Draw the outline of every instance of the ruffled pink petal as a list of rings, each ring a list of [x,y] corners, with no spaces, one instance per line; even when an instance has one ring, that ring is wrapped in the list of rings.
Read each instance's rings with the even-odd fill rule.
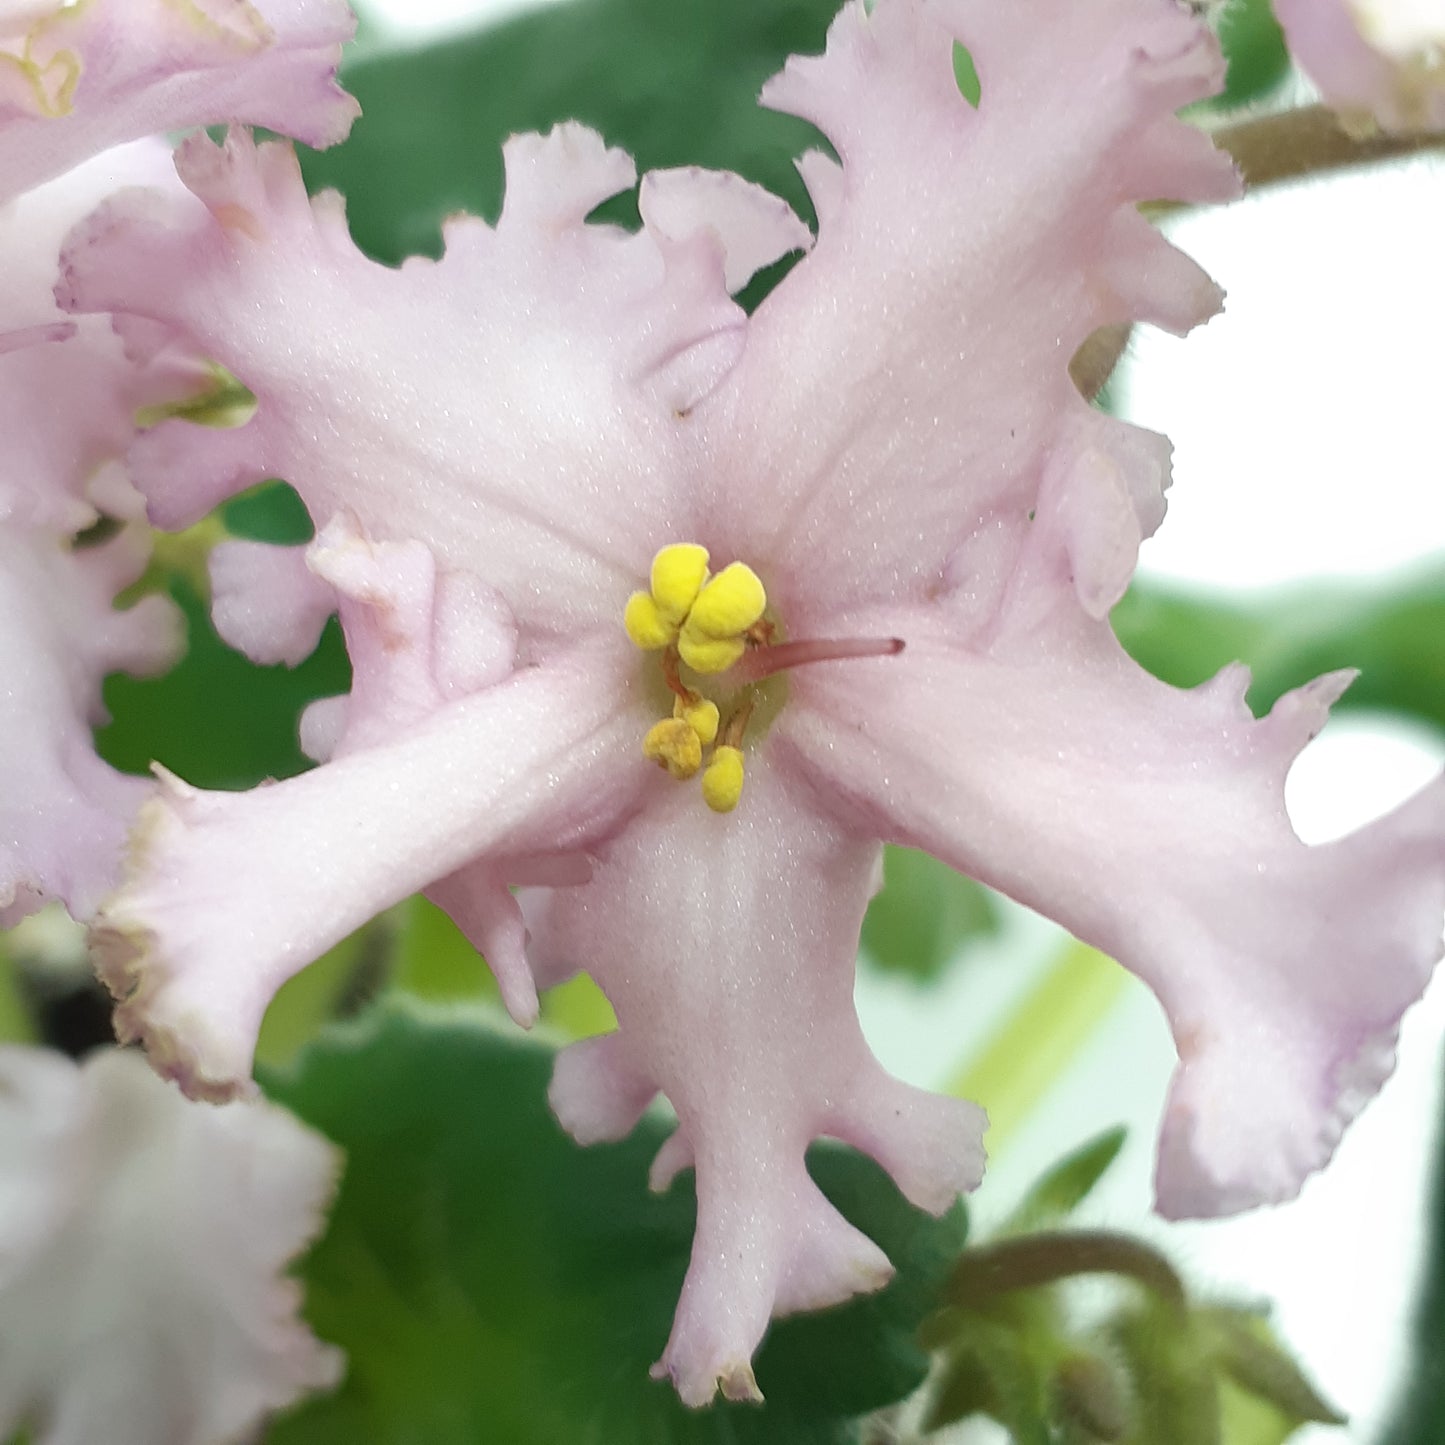
[[[791,251],[810,249],[813,239],[812,233],[785,202],[766,190],[734,174],[693,167],[650,172],[643,180],[639,190],[639,211],[652,232],[678,242],[700,232],[711,233],[724,259],[724,278],[728,291],[738,292],[757,271]]]
[[[440,702],[437,680],[420,651],[437,617],[425,611],[432,584],[430,554],[418,544],[381,544],[381,551],[353,532],[329,528],[312,548],[312,561],[338,589],[356,676],[333,761],[302,777],[239,794],[201,792],[165,775],[161,793],[141,813],[128,879],[100,911],[93,938],[100,973],[120,1001],[116,1017],[120,1036],[145,1040],[155,1067],[196,1097],[225,1098],[247,1090],[254,1044],[265,1007],[281,982],[380,910],[473,863],[571,849],[610,832],[631,807],[645,763],[637,747],[641,714],[614,656],[605,650],[556,655],[545,668],[526,667],[455,702]]]
[[[311,1391],[336,1385],[344,1364],[338,1351],[316,1340],[299,1316],[300,1289],[283,1271],[319,1231],[341,1163],[335,1149],[275,1105],[258,1102],[211,1109],[192,1105],[149,1073],[137,1054],[96,1052],[81,1066],[45,1050],[0,1048],[0,1280],[0,1431],[7,1439],[28,1422],[35,1445],[208,1445],[252,1437],[266,1417]]]
[[[360,108],[334,81],[342,45],[356,25],[345,0],[111,0],[69,6],[59,1],[27,9],[20,29],[12,23],[0,37],[0,202],[60,174],[102,150],[129,140],[194,126],[238,122],[261,125],[320,147],[343,139]]]
[[[405,735],[407,728],[453,699],[503,681],[514,665],[518,635],[509,611],[496,595],[465,573],[438,574],[431,553],[419,543],[375,543],[360,533],[350,516],[335,517],[304,555],[311,584],[325,592],[332,610],[339,606],[353,665],[354,689],[348,697],[322,699],[308,709],[301,728],[307,753],[324,760]],[[525,930],[520,909],[508,886],[509,864],[491,858],[470,863],[427,888],[427,897],[448,912],[493,971],[506,1007],[518,1023],[530,1028],[538,1016],[538,994],[523,952]]]
[[[426,889],[428,899],[447,912],[488,965],[497,982],[503,1004],[514,1021],[530,1029],[540,1014],[537,987],[525,954],[526,931],[521,908],[508,885],[509,869],[491,862],[469,865]]]
[[[118,462],[133,439],[138,408],[191,395],[208,384],[210,377],[188,353],[165,348],[143,359],[130,356],[107,317],[64,318],[53,298],[61,242],[70,228],[106,196],[127,185],[157,185],[181,194],[167,144],[148,140],[108,151],[14,201],[0,217],[0,269],[6,277],[0,312],[0,429],[6,440],[6,465],[0,479],[0,516],[66,533],[93,522],[98,507],[114,515],[135,516],[139,509]]]
[[[1156,1184],[1159,1208],[1169,1216],[1221,1214],[1293,1197],[1305,1176],[1327,1162],[1345,1126],[1390,1070],[1398,1020],[1420,994],[1439,954],[1445,909],[1445,779],[1388,817],[1336,843],[1311,847],[1299,842],[1285,814],[1282,782],[1295,755],[1319,729],[1351,674],[1332,674],[1283,697],[1266,719],[1254,720],[1243,699],[1249,673],[1235,666],[1194,691],[1176,691],[1150,678],[1123,654],[1106,625],[1069,617],[966,651],[933,619],[890,615],[885,624],[909,638],[899,657],[801,670],[777,730],[777,745],[812,776],[821,803],[862,833],[918,846],[1061,922],[1139,975],[1160,995],[1181,1058],[1162,1127]]]
[[[861,1037],[851,997],[858,927],[875,877],[876,846],[851,840],[765,755],[753,757],[741,806],[726,818],[710,813],[693,790],[658,776],[647,813],[602,853],[590,883],[554,891],[532,914],[534,964],[544,977],[586,966],[618,1011],[619,1032],[570,1047],[559,1056],[550,1096],[559,1119],[583,1143],[624,1136],[659,1090],[676,1108],[680,1125],[654,1166],[653,1183],[662,1188],[681,1166],[697,1168],[698,1222],[692,1258],[672,1332],[657,1370],[672,1377],[684,1402],[705,1405],[719,1387],[732,1398],[757,1397],[750,1360],[773,1314],[824,1306],[882,1285],[892,1272],[881,1250],[835,1213],[805,1172],[804,1151],[820,1135],[842,1138],[878,1157],[913,1203],[938,1213],[981,1176],[983,1117],[972,1104],[925,1095],[885,1075]]]
[[[721,555],[744,557],[761,570],[789,626],[809,597],[830,604],[865,596],[928,595],[944,582],[950,556],[973,538],[976,567],[1004,576],[1023,543],[1042,485],[1091,416],[1066,372],[1074,351],[1098,326],[1138,318],[1181,332],[1218,309],[1221,292],[1137,214],[1137,202],[1165,197],[1196,201],[1229,198],[1238,188],[1229,160],[1174,112],[1218,87],[1223,71],[1215,40],[1183,6],[1152,0],[1068,4],[1055,0],[889,0],[870,11],[856,0],[833,23],[825,56],[794,59],[764,90],[764,103],[814,121],[838,150],[842,166],[813,153],[801,165],[822,219],[817,244],[754,314],[745,358],[696,418],[708,433],[709,469],[697,484],[712,502],[700,535]],[[1169,471],[1159,447],[1128,486],[1141,536],[1158,525]],[[972,52],[983,86],[977,110],[960,95],[952,67],[956,40]],[[805,575],[785,564],[808,557]]]
[[[213,622],[222,639],[257,663],[297,665],[315,650],[326,622],[336,609],[335,591],[307,567],[305,547],[230,540],[215,547],[209,556]]]
[[[1325,99],[1354,128],[1406,132],[1445,129],[1445,10],[1434,0],[1276,0],[1276,13],[1296,60],[1319,87]]]
[[[100,685],[110,671],[155,672],[172,661],[183,639],[179,616],[169,602],[154,596],[123,613],[114,610],[110,599],[140,573],[148,550],[143,539],[125,531],[104,545],[71,552],[49,534],[0,523],[0,651],[6,684],[0,691],[0,886],[0,926],[9,926],[50,899],[60,899],[77,919],[87,918],[116,879],[126,830],[150,787],[147,780],[119,774],[96,757],[90,728],[104,719]]]
[[[335,195],[309,202],[291,151],[234,134],[223,150],[200,136],[183,146],[177,164],[198,200],[139,193],[114,201],[72,235],[60,297],[70,309],[134,311],[175,327],[242,379],[260,400],[254,419],[229,433],[172,422],[153,430],[131,457],[155,520],[169,526],[195,520],[228,493],[268,475],[286,476],[319,522],[345,508],[376,539],[416,538],[447,567],[487,578],[529,631],[570,636],[604,618],[609,629],[656,548],[687,520],[677,487],[692,434],[677,421],[738,359],[746,319],[727,291],[741,272],[800,242],[800,233],[742,183],[666,180],[652,188],[662,221],[635,236],[584,221],[598,202],[633,182],[631,161],[582,126],[562,125],[546,136],[518,136],[506,145],[507,197],[496,228],[466,217],[448,225],[445,257],[389,269],[366,260],[351,242]],[[710,222],[698,188],[713,196],[722,219]]]

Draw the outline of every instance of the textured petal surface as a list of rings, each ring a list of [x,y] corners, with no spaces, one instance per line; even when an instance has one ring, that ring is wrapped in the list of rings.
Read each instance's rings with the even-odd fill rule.
[[[659,775],[647,814],[603,852],[590,884],[555,891],[532,918],[537,967],[548,978],[584,965],[605,991],[619,1016],[619,1032],[570,1047],[559,1058],[550,1096],[560,1121],[583,1143],[624,1136],[659,1090],[676,1109],[680,1125],[653,1168],[655,1188],[689,1164],[697,1170],[698,1222],[692,1257],[672,1333],[657,1370],[671,1374],[684,1401],[703,1405],[718,1389],[738,1399],[756,1395],[750,1359],[772,1314],[824,1306],[881,1285],[892,1273],[881,1251],[834,1212],[805,1172],[803,1151],[819,1135],[844,1139],[877,1157],[914,1203],[938,1213],[983,1173],[982,1113],[968,1103],[923,1094],[887,1076],[864,1043],[851,1000],[858,928],[875,879],[876,845],[848,839],[765,756],[755,761],[738,811],[724,818],[707,811],[694,791]]]
[[[4,0],[0,8],[0,201],[6,200],[119,143],[192,126],[239,121],[265,126],[321,147],[345,136],[359,108],[334,82],[341,46],[355,28],[346,0],[118,0],[40,5]]]
[[[1219,199],[1237,189],[1229,161],[1173,112],[1216,88],[1223,71],[1213,39],[1182,7],[1156,0],[1013,0],[891,0],[871,11],[850,3],[831,27],[826,55],[793,60],[764,90],[765,103],[814,121],[838,150],[842,169],[814,154],[802,167],[823,218],[816,246],[755,313],[745,359],[697,418],[709,431],[710,471],[697,485],[713,502],[699,537],[721,555],[747,557],[793,625],[812,598],[825,606],[856,595],[927,594],[946,580],[949,559],[967,538],[993,579],[1009,571],[1046,475],[1070,469],[1081,447],[1104,453],[1127,478],[1134,534],[1148,536],[1162,518],[1166,450],[1089,413],[1066,374],[1073,352],[1097,326],[1134,318],[1182,331],[1218,309],[1220,292],[1137,214],[1136,203],[1150,198]],[[952,67],[956,39],[972,52],[983,88],[976,110],[960,95]],[[1106,592],[1116,586],[1121,557],[1109,558]],[[806,582],[784,563],[807,556]]]
[[[0,1432],[7,1438],[28,1420],[35,1445],[220,1445],[249,1435],[267,1415],[339,1379],[340,1353],[316,1340],[299,1318],[300,1290],[281,1273],[318,1231],[340,1167],[335,1149],[278,1107],[260,1102],[215,1110],[192,1105],[150,1073],[136,1053],[97,1052],[82,1067],[46,1050],[0,1047],[0,1411]]]
[[[1305,1175],[1327,1162],[1343,1128],[1391,1069],[1398,1018],[1419,995],[1440,952],[1445,913],[1445,780],[1438,781],[1394,814],[1336,843],[1306,847],[1291,829],[1283,803],[1284,774],[1297,753],[1317,731],[1351,675],[1332,674],[1280,699],[1267,718],[1255,721],[1243,700],[1248,671],[1234,667],[1189,693],[1158,684],[1124,655],[1105,625],[1076,620],[969,652],[931,626],[892,616],[885,625],[905,628],[909,647],[900,657],[800,673],[778,732],[835,813],[866,833],[921,847],[1057,920],[1137,973],[1161,997],[1181,1059],[1163,1124],[1156,1184],[1160,1209],[1172,1216],[1217,1214],[1293,1197]]]
[[[68,531],[93,522],[97,503],[112,514],[137,515],[141,501],[104,474],[107,467],[116,471],[133,437],[137,408],[193,394],[210,379],[183,348],[165,348],[142,359],[130,356],[108,317],[65,318],[53,297],[61,243],[70,228],[111,192],[129,185],[153,185],[179,192],[169,145],[148,140],[108,151],[0,209],[0,267],[6,280],[0,306],[0,430],[6,442],[0,476],[0,517]]]
[[[1366,128],[1377,125],[1388,131],[1403,132],[1445,129],[1445,6],[1438,0],[1276,0],[1276,12],[1297,61],[1319,87],[1324,97],[1353,127]]]
[[[172,660],[181,642],[180,619],[168,602],[153,597],[125,612],[114,611],[110,599],[142,570],[148,548],[140,537],[126,531],[102,546],[71,552],[46,533],[0,522],[0,663],[5,681],[0,700],[0,924],[8,926],[52,897],[62,900],[76,918],[86,918],[115,881],[126,830],[150,787],[147,780],[118,774],[95,755],[90,726],[103,719],[100,684],[109,671],[153,672]]]
[[[517,136],[506,145],[507,199],[495,229],[466,217],[450,224],[442,261],[412,260],[396,271],[368,261],[352,245],[335,195],[309,203],[291,151],[234,135],[224,150],[197,136],[178,155],[183,177],[199,199],[183,205],[143,192],[116,201],[71,237],[63,297],[70,308],[136,311],[178,328],[244,381],[260,400],[256,418],[236,431],[203,433],[179,420],[155,428],[132,459],[155,521],[172,527],[192,521],[233,490],[270,475],[285,475],[320,523],[346,507],[371,537],[422,541],[445,566],[473,571],[502,592],[526,631],[573,634],[604,616],[609,627],[670,526],[686,527],[686,498],[675,493],[689,432],[677,421],[738,358],[746,318],[727,293],[735,277],[801,240],[750,188],[667,182],[653,200],[666,222],[633,235],[584,222],[597,203],[633,183],[632,162],[582,126],[564,125],[545,136]],[[718,192],[713,225],[698,188]]]
[[[315,650],[327,619],[336,611],[335,591],[308,567],[305,547],[276,545],[247,541],[226,541],[213,548],[209,558],[213,621],[220,638],[262,666],[283,663],[295,666]]]
[[[358,681],[334,761],[300,777],[243,793],[200,792],[170,777],[140,816],[128,879],[98,916],[92,944],[102,976],[121,1001],[115,1018],[121,1037],[144,1039],[155,1067],[198,1097],[225,1098],[248,1089],[252,1055],[264,1008],[283,981],[374,914],[482,856],[498,859],[584,846],[631,810],[643,763],[636,747],[639,720],[629,695],[592,656],[561,657],[420,716],[395,733],[396,720],[418,702],[416,671],[407,663],[393,695],[376,688],[351,631]]]

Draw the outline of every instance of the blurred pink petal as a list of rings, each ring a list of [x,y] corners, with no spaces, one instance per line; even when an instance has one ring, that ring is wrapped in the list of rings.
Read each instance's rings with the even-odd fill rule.
[[[1369,130],[1377,126],[1389,132],[1445,130],[1445,5],[1439,0],[1276,0],[1276,13],[1297,62],[1320,89],[1326,102],[1337,110],[1351,128]]]
[[[169,145],[147,140],[111,150],[13,201],[0,216],[0,255],[6,282],[0,305],[0,430],[6,439],[5,467],[0,474],[0,518],[67,532],[91,524],[99,510],[128,517],[139,516],[143,504],[130,487],[121,461],[135,434],[138,409],[196,394],[212,381],[188,347],[170,342],[146,357],[131,356],[108,316],[64,317],[53,298],[61,242],[71,227],[108,195],[126,186],[152,186],[184,194],[176,179]]]
[[[356,24],[345,0],[180,0],[92,0],[82,5],[5,0],[0,5],[0,201],[9,199],[120,143],[187,127],[241,121],[264,126],[320,147],[343,139],[359,110],[354,100],[338,88],[334,77],[342,46]]]
[[[132,529],[101,545],[72,550],[47,532],[0,523],[0,651],[6,684],[0,691],[0,736],[4,741],[4,785],[0,789],[0,926],[10,926],[51,898],[61,899],[75,918],[86,919],[117,880],[126,833],[149,786],[146,780],[119,774],[95,755],[90,728],[106,719],[101,700],[101,683],[108,672],[156,673],[171,662],[182,644],[181,619],[168,600],[152,596],[126,611],[115,611],[111,599],[143,570],[149,544]]]
[[[97,1051],[81,1066],[45,1050],[0,1046],[0,1310],[0,1432],[7,1438],[28,1422],[35,1445],[221,1445],[250,1435],[266,1417],[311,1391],[335,1386],[344,1368],[339,1351],[316,1340],[299,1316],[300,1290],[283,1272],[319,1231],[341,1165],[336,1150],[281,1109],[268,1103],[235,1104],[219,1110],[197,1107],[154,1076],[135,1053]]]

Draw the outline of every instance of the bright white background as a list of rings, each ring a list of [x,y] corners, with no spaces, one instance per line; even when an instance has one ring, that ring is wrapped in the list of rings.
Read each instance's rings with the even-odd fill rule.
[[[1418,162],[1259,196],[1224,211],[1179,219],[1172,234],[1228,288],[1228,312],[1182,343],[1150,332],[1136,339],[1126,377],[1126,414],[1173,437],[1177,462],[1169,518],[1142,558],[1144,575],[1239,591],[1327,576],[1370,578],[1445,550],[1445,456],[1439,440],[1445,312],[1440,260],[1445,224],[1445,164]],[[1445,987],[1436,985],[1405,1023],[1398,1073],[1347,1136],[1331,1169],[1308,1184],[1297,1203],[1226,1222],[1172,1227],[1147,1219],[1152,1139],[1174,1057],[1158,1008],[1143,988],[1132,988],[1034,1118],[999,1157],[977,1202],[982,1224],[1000,1215],[1034,1174],[1063,1150],[1116,1121],[1131,1124],[1131,1144],[1090,1207],[1092,1221],[1155,1231],[1196,1284],[1221,1296],[1274,1300],[1278,1326],[1353,1421],[1350,1431],[1309,1431],[1296,1438],[1311,1445],[1371,1440],[1404,1357],[1445,1038]],[[858,996],[871,1039],[889,1067],[920,1084],[937,1085],[957,1068],[969,1040],[1028,983],[1021,952],[1041,967],[1056,943],[1035,919],[1019,917],[1004,945],[928,989],[865,975]],[[1298,829],[1313,842],[1380,813],[1438,771],[1445,753],[1441,737],[1387,718],[1334,722],[1291,774],[1289,802]],[[396,33],[416,37],[530,7],[525,0],[373,0],[368,9]]]

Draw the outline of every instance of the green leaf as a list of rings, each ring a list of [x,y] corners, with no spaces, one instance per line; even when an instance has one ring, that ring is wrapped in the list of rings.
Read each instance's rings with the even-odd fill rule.
[[[691,1413],[647,1369],[663,1348],[689,1254],[695,1209],[689,1175],[661,1199],[646,1192],[646,1167],[669,1127],[650,1115],[626,1142],[581,1150],[563,1135],[544,1102],[553,1054],[537,1043],[506,1037],[471,1014],[391,1001],[359,1023],[334,1029],[304,1053],[295,1071],[267,1078],[269,1093],[344,1146],[349,1159],[329,1231],[304,1266],[308,1315],[319,1334],[347,1348],[351,1368],[337,1395],[310,1403],[273,1427],[270,1445],[446,1445],[495,1440],[521,1445],[573,1442],[781,1442],[798,1445],[854,1440],[853,1417],[905,1396],[923,1380],[928,1361],[912,1338],[966,1232],[962,1206],[936,1221],[908,1207],[873,1163],[833,1145],[810,1151],[809,1166],[829,1198],[891,1255],[899,1274],[886,1291],[825,1313],[776,1323],[756,1361],[765,1407],[726,1404]]]
[[[996,931],[999,917],[991,894],[983,886],[959,874],[926,853],[890,846],[884,854],[884,888],[870,905],[862,928],[862,945],[866,956],[881,968],[927,980],[941,971],[970,939]]]
[[[1258,1312],[1220,1306],[1201,1308],[1195,1314],[1197,1330],[1222,1373],[1240,1388],[1271,1405],[1296,1426],[1312,1422],[1334,1425],[1346,1424],[1346,1418],[1319,1393],[1273,1333],[1267,1321]]]
[[[284,545],[299,545],[310,541],[314,535],[314,524],[301,498],[287,483],[268,482],[241,493],[224,504],[222,514],[226,531],[236,537]]]
[[[1122,643],[1139,662],[1158,677],[1179,686],[1196,686],[1235,658],[1250,662],[1255,675],[1248,699],[1257,713],[1265,711],[1284,692],[1336,668],[1357,667],[1361,672],[1338,706],[1397,710],[1445,727],[1445,569],[1436,564],[1399,578],[1386,587],[1335,583],[1316,584],[1228,604],[1157,584],[1134,586],[1116,608],[1111,618]]]
[[[180,664],[161,678],[140,679],[118,674],[107,679],[103,696],[112,720],[95,735],[102,756],[119,769],[142,774],[155,759],[195,786],[214,788],[243,788],[268,777],[289,777],[311,766],[296,740],[299,711],[313,698],[349,690],[350,671],[339,627],[333,618],[316,653],[294,670],[283,667],[257,668],[219,639],[210,622],[208,607],[188,582],[177,577],[170,587],[185,616],[189,638],[188,652]]]
[[[508,135],[575,118],[599,129],[609,142],[630,149],[642,168],[694,164],[734,169],[766,185],[812,215],[791,158],[819,140],[807,124],[757,107],[756,92],[790,53],[820,51],[838,0],[575,0],[529,13],[477,34],[453,36],[416,49],[365,54],[345,71],[344,80],[364,110],[347,143],[302,159],[312,187],[335,186],[346,196],[353,233],[364,250],[392,263],[411,253],[438,253],[440,220],[457,209],[495,217],[502,190],[499,146]]]
[[[1126,1140],[1127,1130],[1121,1125],[1105,1131],[1059,1160],[1036,1181],[1005,1224],[1005,1232],[1016,1233],[1055,1227],[1066,1219],[1088,1195],[1117,1156]]]
[[[1218,33],[1228,66],[1224,91],[1213,104],[1218,109],[1233,109],[1261,100],[1283,83],[1290,71],[1290,59],[1283,33],[1274,17],[1269,0],[1231,0],[1224,9],[1218,25]]]

